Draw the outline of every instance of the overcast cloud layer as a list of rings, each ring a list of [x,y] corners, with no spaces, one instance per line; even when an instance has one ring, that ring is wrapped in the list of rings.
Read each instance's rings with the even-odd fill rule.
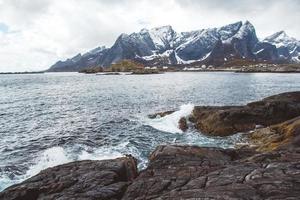
[[[118,36],[122,33],[136,32],[143,28],[150,28],[165,25],[172,25],[176,31],[186,31],[219,26],[242,20],[249,20],[256,28],[258,37],[262,38],[281,30],[285,30],[289,35],[300,39],[300,0],[294,0],[180,0],[86,0],[0,0],[0,71],[9,71],[42,70],[47,68],[58,60],[68,58],[80,52],[84,52],[96,47],[104,45],[110,47]]]

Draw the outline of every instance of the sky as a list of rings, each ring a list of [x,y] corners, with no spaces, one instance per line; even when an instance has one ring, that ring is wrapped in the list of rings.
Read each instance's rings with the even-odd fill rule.
[[[176,32],[188,31],[221,26],[235,22],[248,20],[255,26],[258,37],[262,38],[284,29],[290,36],[300,39],[300,0],[175,0],[0,0],[0,72],[15,71],[34,71],[47,69],[58,60],[63,60],[79,53],[83,53],[99,46],[112,46],[117,37],[122,33],[138,32],[143,28],[152,28],[170,24]]]

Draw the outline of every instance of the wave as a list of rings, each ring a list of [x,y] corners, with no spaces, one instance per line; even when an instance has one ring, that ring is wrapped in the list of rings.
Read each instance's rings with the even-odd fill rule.
[[[26,174],[24,178],[27,178],[35,175],[41,171],[42,170],[47,168],[52,167],[66,163],[72,161],[67,155],[66,151],[61,147],[52,147],[52,148],[45,150],[42,154],[37,160],[36,164],[30,167]]]
[[[181,105],[179,110],[172,113],[172,114],[164,116],[165,117],[160,117],[153,119],[146,119],[146,124],[156,129],[164,132],[177,133],[182,133],[182,130],[179,129],[178,124],[180,118],[189,116],[192,112],[194,108],[194,105],[192,104],[183,104],[185,105]]]
[[[34,164],[29,167],[25,174],[16,176],[13,179],[9,177],[9,174],[0,174],[0,191],[11,185],[19,183],[37,174],[41,171],[47,168],[52,167],[74,161],[79,160],[100,160],[113,159],[118,157],[122,157],[124,154],[121,152],[125,152],[126,148],[128,151],[128,146],[129,142],[124,142],[117,145],[109,147],[108,146],[104,146],[94,150],[93,152],[84,150],[76,154],[72,149],[68,150],[58,146],[47,149],[39,155],[37,159],[32,162],[36,164]],[[137,156],[134,149],[131,148],[131,152]]]

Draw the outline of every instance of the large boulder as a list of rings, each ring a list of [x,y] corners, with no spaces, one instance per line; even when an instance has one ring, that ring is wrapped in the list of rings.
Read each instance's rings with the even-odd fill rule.
[[[72,162],[67,164],[61,165],[41,171],[38,175],[34,176],[23,182],[12,186],[0,193],[0,200],[52,200],[56,199],[63,200],[69,200],[74,199],[79,200],[108,199],[121,199],[128,186],[134,179],[137,175],[136,160],[132,157],[124,157],[112,160],[94,161],[89,160]]]
[[[243,132],[255,129],[257,125],[269,126],[270,125],[280,123],[298,116],[300,116],[300,92],[290,92],[288,93],[284,93],[277,95],[272,96],[256,102],[250,103],[244,106],[225,106],[221,107],[203,106],[196,106],[189,120],[195,123],[195,128],[204,134],[219,136],[225,136],[234,134],[238,132]]]

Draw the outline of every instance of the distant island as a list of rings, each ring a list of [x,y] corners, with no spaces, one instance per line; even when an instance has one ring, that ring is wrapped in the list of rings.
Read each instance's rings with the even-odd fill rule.
[[[122,72],[131,72],[128,74],[157,74],[161,72],[162,71],[156,68],[151,68],[145,67],[141,64],[130,60],[123,60],[115,64],[113,64],[109,67],[107,68],[99,67],[95,67],[85,68],[79,71],[79,73],[83,73],[90,74],[97,73],[103,75],[119,75],[121,71]]]
[[[286,71],[298,71],[298,65],[300,62],[300,42],[296,39],[287,35],[283,30],[261,40],[258,39],[255,28],[249,21],[243,22],[242,21],[216,28],[204,29],[188,32],[183,32],[179,33],[174,31],[171,26],[166,26],[155,28],[148,30],[143,28],[140,32],[129,34],[121,34],[117,39],[111,48],[101,47],[96,48],[86,53],[77,55],[64,61],[59,61],[50,67],[47,72],[64,72],[93,71],[101,68],[107,70],[113,65],[125,60],[130,60],[143,66],[152,68],[153,67],[161,68],[166,67],[179,70],[192,68],[210,70],[212,69],[217,70],[235,68],[239,67],[245,69],[242,71]],[[262,64],[275,65],[278,67],[266,67],[270,70],[262,70],[257,67]],[[246,67],[251,65],[254,66],[255,70]]]
[[[38,71],[28,72],[24,71],[26,72],[0,72],[0,76],[2,73],[2,75],[13,74],[42,74],[46,72],[44,71]]]

